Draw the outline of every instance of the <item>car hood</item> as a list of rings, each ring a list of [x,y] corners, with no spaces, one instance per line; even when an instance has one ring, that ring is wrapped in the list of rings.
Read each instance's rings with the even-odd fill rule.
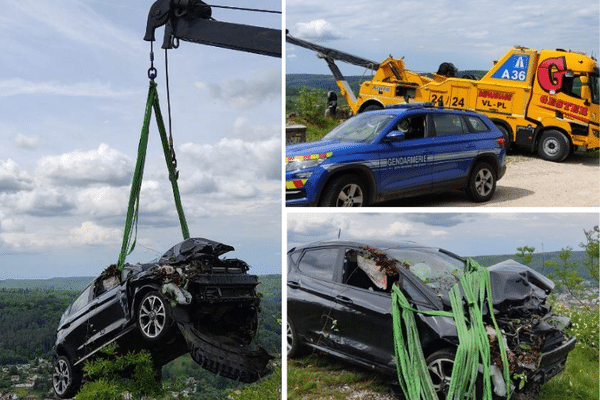
[[[329,140],[325,141],[319,141],[296,144],[286,146],[286,156],[291,157],[301,155],[324,154],[323,153],[345,151],[343,152],[351,151],[356,148],[363,147],[367,144],[363,143],[345,142],[338,141]]]
[[[164,253],[158,261],[159,264],[176,264],[189,262],[202,256],[210,256],[217,257],[223,254],[234,250],[234,247],[204,238],[190,238],[179,243]]]
[[[524,306],[528,309],[539,309],[540,305],[543,304],[547,297],[554,287],[554,283],[546,277],[527,266],[513,260],[507,260],[489,267],[492,295],[494,308],[501,311],[507,310],[511,307],[516,306]]]

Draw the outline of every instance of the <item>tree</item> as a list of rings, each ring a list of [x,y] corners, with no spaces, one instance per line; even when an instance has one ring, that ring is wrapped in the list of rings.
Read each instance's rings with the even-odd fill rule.
[[[520,258],[524,264],[529,265],[532,261],[535,250],[535,247],[522,246],[517,248],[518,252],[517,251],[516,256]]]
[[[560,262],[548,261],[546,264],[554,269],[554,273],[548,275],[555,283],[557,289],[561,289],[567,292],[573,299],[577,300],[580,304],[585,306],[583,300],[588,297],[584,285],[583,286],[584,280],[577,272],[578,263],[570,261],[572,253],[572,248],[568,246],[563,248],[561,253],[559,254]]]
[[[584,248],[586,255],[586,259],[584,262],[584,264],[588,270],[590,276],[597,284],[599,281],[599,257],[600,249],[599,242],[600,236],[599,227],[597,224],[592,230],[588,231],[584,230],[587,242],[585,243],[581,243],[580,247]]]
[[[326,105],[324,92],[322,90],[311,88],[302,88],[295,105],[298,112],[313,122],[317,123],[324,120],[324,116]]]
[[[87,382],[76,397],[77,400],[102,399],[110,400],[115,399],[122,399],[122,393],[127,392],[131,393],[134,399],[147,395],[161,395],[163,391],[161,381],[157,377],[157,373],[149,352],[145,350],[118,355],[116,343],[105,347],[102,351],[102,357],[86,362],[84,367],[84,371],[87,377]]]

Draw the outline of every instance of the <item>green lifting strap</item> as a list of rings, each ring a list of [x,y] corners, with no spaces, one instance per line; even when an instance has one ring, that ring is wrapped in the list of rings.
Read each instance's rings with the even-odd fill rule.
[[[182,232],[184,240],[189,238],[189,231],[181,203],[176,174],[171,153],[168,139],[159,105],[158,94],[156,88],[157,84],[151,79],[150,84],[143,125],[139,143],[137,160],[132,182],[121,250],[117,264],[117,268],[119,272],[123,270],[126,257],[135,249],[137,232],[137,227],[139,208],[139,201],[149,133],[149,127],[152,111],[154,109],[156,120],[162,143],[163,150],[171,183]]]
[[[465,273],[459,282],[450,289],[452,312],[417,310],[410,305],[397,284],[393,285],[392,298],[392,309],[394,340],[398,377],[401,388],[408,400],[438,400],[425,360],[415,320],[415,313],[420,313],[425,315],[450,317],[454,319],[459,339],[459,345],[456,352],[447,399],[452,400],[476,399],[475,394],[479,365],[483,367],[481,375],[483,379],[483,400],[492,400],[492,393],[490,369],[491,364],[490,351],[490,344],[483,321],[482,310],[487,305],[497,336],[503,367],[503,375],[506,388],[507,398],[510,397],[510,381],[507,356],[503,337],[493,314],[493,309],[489,271],[472,260],[468,258],[465,263]],[[461,288],[468,308],[466,319]]]

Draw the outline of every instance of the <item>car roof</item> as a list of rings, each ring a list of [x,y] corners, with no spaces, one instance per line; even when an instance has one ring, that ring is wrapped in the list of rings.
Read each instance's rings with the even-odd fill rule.
[[[368,113],[373,113],[398,115],[419,113],[424,111],[428,113],[441,113],[465,115],[473,115],[481,117],[483,115],[472,111],[455,109],[440,107],[433,103],[424,103],[421,102],[417,103],[405,103],[386,106],[384,109],[372,111],[368,111]]]
[[[325,246],[342,246],[365,247],[372,247],[380,250],[397,249],[405,249],[409,248],[416,249],[422,249],[439,250],[438,248],[417,243],[410,241],[394,241],[375,239],[347,240],[341,240],[320,241],[314,242],[304,245],[295,247],[289,250],[289,253],[309,248]]]

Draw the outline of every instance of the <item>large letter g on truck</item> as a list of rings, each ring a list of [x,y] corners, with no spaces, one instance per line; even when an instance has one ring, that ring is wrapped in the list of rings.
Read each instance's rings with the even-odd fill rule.
[[[566,68],[566,61],[564,57],[557,58],[552,58],[544,60],[539,64],[538,71],[538,81],[542,89],[548,92],[553,91],[558,91],[562,86],[563,78],[567,71]]]

